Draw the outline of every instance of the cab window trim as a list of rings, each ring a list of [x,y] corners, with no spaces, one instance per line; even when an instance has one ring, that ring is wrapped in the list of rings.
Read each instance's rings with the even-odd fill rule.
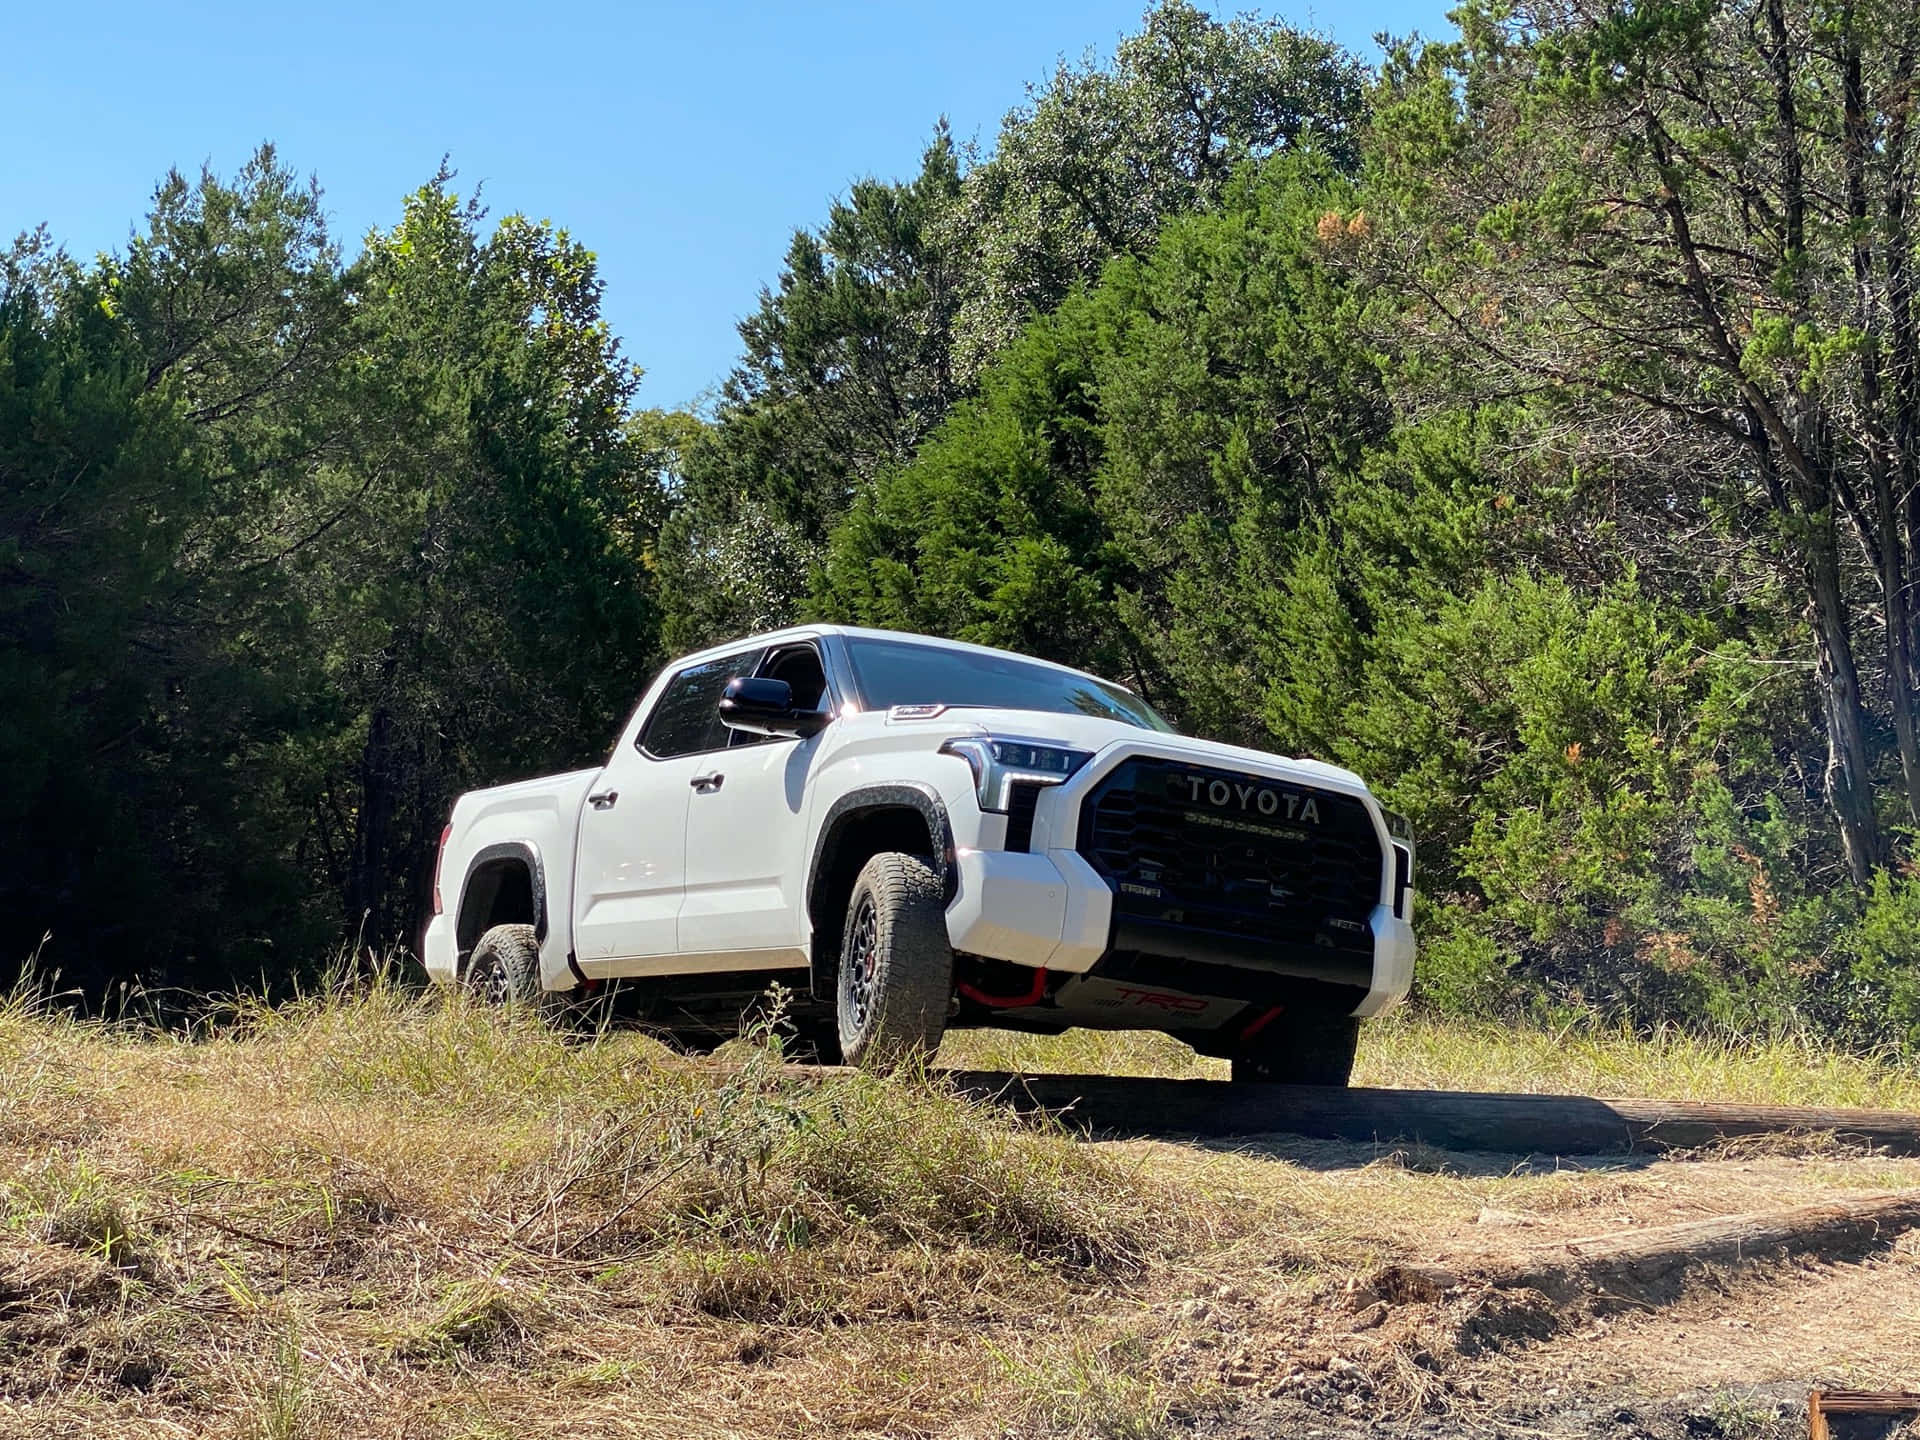
[[[749,655],[754,656],[751,667],[738,673],[755,674],[765,660],[769,647],[762,645],[679,666],[662,688],[659,696],[639,726],[633,742],[635,750],[650,761],[664,763],[696,756],[723,753],[731,747],[731,731],[721,745],[662,755],[646,747],[646,737],[673,687],[689,672],[718,664],[724,664]]]
[[[837,714],[841,705],[840,690],[820,636],[804,636],[795,639],[764,647],[753,672],[755,676],[763,675],[771,661],[800,650],[811,650],[820,667],[825,683],[820,700],[816,704],[816,713]],[[769,743],[797,743],[802,737],[786,735],[751,735],[747,732],[734,732],[725,749],[742,749]]]

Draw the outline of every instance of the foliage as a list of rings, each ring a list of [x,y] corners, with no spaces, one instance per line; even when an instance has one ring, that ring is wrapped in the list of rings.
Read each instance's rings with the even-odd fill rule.
[[[1167,218],[1208,208],[1226,188],[1238,164],[1307,143],[1346,168],[1356,163],[1365,72],[1357,60],[1325,39],[1248,15],[1220,22],[1185,0],[1161,0],[1145,13],[1141,30],[1121,41],[1109,66],[1061,61],[1052,77],[1003,121],[994,153],[970,169],[951,224],[973,258],[962,274],[956,328],[956,369],[971,376],[1013,339],[1028,318],[1054,310],[1076,284],[1095,280],[1110,257],[1147,253]]]
[[[739,326],[745,353],[722,390],[717,419],[680,454],[678,501],[664,540],[668,632],[676,644],[689,648],[790,618],[795,598],[805,590],[810,555],[877,469],[909,457],[955,396],[948,360],[958,253],[935,233],[937,219],[954,201],[960,182],[957,156],[943,125],[925,152],[920,175],[907,184],[862,180],[830,212],[821,230],[794,233],[777,288],[762,290],[758,310]]]
[[[317,557],[312,576],[336,625],[326,636],[332,681],[351,713],[346,767],[325,775],[320,813],[353,819],[321,834],[324,862],[344,886],[349,918],[370,943],[405,934],[427,899],[427,865],[450,795],[512,770],[571,767],[593,754],[620,719],[652,654],[658,621],[642,559],[662,513],[643,433],[626,420],[638,378],[598,315],[600,285],[591,255],[563,231],[510,216],[483,237],[481,210],[447,191],[444,176],[415,194],[394,230],[371,238],[353,277],[358,295],[350,459],[328,478],[349,508],[335,532],[339,569]]]
[[[261,935],[277,934],[298,949],[319,942],[292,859],[301,825],[276,757],[303,722],[312,667],[288,642],[298,609],[277,568],[259,565],[242,508],[280,472],[298,423],[265,423],[229,372],[234,330],[258,327],[273,338],[260,360],[279,372],[291,363],[276,344],[300,345],[310,317],[274,304],[264,316],[210,298],[233,277],[200,269],[193,304],[165,305],[172,280],[193,263],[173,241],[231,255],[235,195],[205,181],[198,193],[174,176],[160,192],[153,235],[123,267],[59,268],[0,296],[0,675],[10,697],[0,728],[0,876],[8,951],[23,959],[49,931],[60,937],[48,958],[84,984],[202,949],[227,948],[230,963],[255,964]],[[251,259],[281,303],[335,310],[309,200],[266,167],[249,178],[259,224]]]
[[[797,231],[779,281],[740,328],[745,354],[722,390],[705,442],[686,453],[681,500],[663,546],[668,634],[685,646],[792,618],[812,585],[812,567],[831,530],[883,469],[904,463],[1030,317],[1047,313],[1114,255],[1147,253],[1166,219],[1214,203],[1243,160],[1310,144],[1343,166],[1355,161],[1363,68],[1331,43],[1268,21],[1216,22],[1183,0],[1160,0],[1108,64],[1061,65],[1046,87],[1006,118],[992,156],[957,151],[942,123],[911,182],[859,181],[818,231]]]
[[[1920,540],[1911,510],[1920,398],[1913,356],[1920,353],[1906,215],[1916,176],[1907,136],[1920,27],[1905,8],[1738,3],[1638,8],[1559,0],[1523,10],[1473,4],[1459,11],[1460,41],[1403,55],[1389,74],[1375,152],[1380,194],[1391,209],[1379,259],[1399,276],[1434,330],[1489,385],[1529,383],[1566,394],[1583,447],[1685,445],[1701,460],[1697,477],[1649,466],[1663,493],[1711,491],[1726,529],[1804,595],[1829,757],[1822,777],[1846,865],[1857,885],[1888,858],[1884,827],[1894,813],[1920,818],[1920,720],[1916,720],[1910,578]],[[1885,714],[1895,735],[1891,758],[1871,743],[1869,708]],[[1849,565],[1848,542],[1857,542],[1865,566]]]
[[[342,933],[384,943],[417,923],[446,802],[461,789],[588,761],[663,655],[810,614],[959,636],[1074,662],[1133,685],[1190,731],[1354,768],[1418,830],[1423,1003],[1491,1018],[1580,1016],[1920,1048],[1920,895],[1910,844],[1920,799],[1912,576],[1920,561],[1920,323],[1912,277],[1914,17],[1898,7],[1747,0],[1623,9],[1594,0],[1463,7],[1455,38],[1396,47],[1377,76],[1319,37],[1161,0],[1107,62],[1061,63],[980,153],[936,127],[915,175],[861,180],[792,238],[779,276],[741,326],[742,358],[702,415],[641,409],[640,377],[603,321],[594,257],[562,229],[486,213],[439,174],[347,260],[325,228],[319,194],[266,149],[231,180],[169,174],[125,253],[78,263],[40,230],[0,257],[0,822],[1,938],[101,995],[127,977],[198,987],[264,971],[288,983]]]
[[[1348,297],[1340,281],[1314,262],[1317,219],[1335,182],[1318,162],[1286,160],[1236,186],[1219,214],[1176,221],[1148,260],[1116,262],[1101,287],[1078,295],[1032,326],[982,378],[980,396],[964,404],[911,463],[881,477],[835,536],[816,601],[830,615],[979,639],[1107,669],[1208,730],[1246,735],[1262,729],[1244,682],[1250,577],[1271,563],[1275,538],[1313,511],[1326,467],[1338,464],[1369,415],[1384,426],[1378,375],[1369,357],[1326,323]]]
[[[433,840],[452,793],[514,769],[573,762],[631,698],[633,657],[650,655],[657,626],[641,555],[665,507],[625,418],[635,378],[600,320],[592,258],[563,234],[512,217],[483,238],[480,211],[434,182],[413,198],[401,223],[348,268],[324,230],[319,199],[266,149],[231,182],[169,175],[129,252],[84,268],[40,247],[17,256],[0,303],[0,596],[0,673],[18,698],[0,729],[0,860],[9,952],[22,959],[50,932],[43,962],[96,993],[118,975],[196,985],[259,972],[290,978],[345,929],[371,940],[408,932],[421,910]]]

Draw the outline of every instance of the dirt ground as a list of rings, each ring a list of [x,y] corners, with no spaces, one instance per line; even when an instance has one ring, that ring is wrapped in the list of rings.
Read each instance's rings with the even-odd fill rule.
[[[1622,1297],[1582,1314],[1533,1296],[1475,1293],[1470,1285],[1430,1303],[1356,1305],[1336,1289],[1309,1305],[1262,1299],[1259,1278],[1174,1309],[1187,1364],[1216,1382],[1228,1398],[1193,1423],[1208,1440],[1261,1436],[1424,1436],[1761,1437],[1806,1435],[1809,1389],[1920,1390],[1920,1231],[1867,1258],[1833,1263],[1812,1259],[1696,1270],[1651,1301]],[[1152,1169],[1321,1206],[1328,1215],[1375,1215],[1397,1226],[1395,1254],[1463,1273],[1529,1248],[1713,1217],[1920,1188],[1920,1162],[1848,1153],[1812,1140],[1655,1158],[1567,1161],[1346,1145],[1272,1137],[1209,1153],[1161,1141],[1129,1146]]]
[[[1809,1388],[1920,1389],[1920,1229],[1845,1259],[1766,1260],[1665,1274],[1658,1284],[1559,1297],[1489,1283],[1488,1271],[1537,1247],[1837,1199],[1920,1193],[1920,1164],[1793,1135],[1659,1157],[1522,1157],[1291,1138],[1090,1140],[978,1106],[923,1080],[790,1073],[771,1049],[703,1069],[630,1035],[583,1043],[407,993],[375,994],[260,1015],[207,1038],[129,1035],[28,1015],[0,1016],[0,1437],[465,1440],[553,1436],[1147,1440],[1461,1435],[1756,1440],[1805,1434]],[[1451,1066],[1476,1088],[1570,1088],[1584,1076],[1544,1068],[1566,1045],[1544,1040],[1506,1069],[1463,1070],[1475,1036],[1402,1032],[1402,1075],[1375,1053],[1371,1083],[1425,1083]],[[1786,1053],[1730,1059],[1769,1079],[1762,1098],[1910,1100],[1910,1075],[1803,1069]],[[1709,1072],[1627,1050],[1620,1057],[1671,1095],[1735,1091],[1722,1056]],[[1166,1073],[1159,1050],[1096,1052],[1070,1038],[1056,1064],[1112,1073]],[[1443,1266],[1458,1282],[1419,1296],[1374,1286],[1384,1266]],[[1838,1076],[1815,1093],[1780,1090],[1806,1073]]]

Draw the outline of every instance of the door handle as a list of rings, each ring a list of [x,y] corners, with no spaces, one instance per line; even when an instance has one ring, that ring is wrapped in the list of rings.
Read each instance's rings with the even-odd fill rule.
[[[720,772],[714,772],[709,774],[693,777],[690,781],[692,788],[702,793],[711,793],[719,790],[724,782],[724,774]]]
[[[618,793],[615,789],[603,792],[591,794],[587,797],[588,803],[598,810],[610,809],[617,801]]]

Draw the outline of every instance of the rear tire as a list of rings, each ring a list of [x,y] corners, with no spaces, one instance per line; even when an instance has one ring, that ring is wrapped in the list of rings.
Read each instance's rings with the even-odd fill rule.
[[[532,1006],[540,1003],[539,952],[535,929],[532,925],[510,924],[492,927],[482,935],[469,958],[465,978],[466,987],[479,998],[493,1004],[512,1007]]]
[[[894,851],[874,855],[859,872],[848,901],[836,986],[839,1044],[846,1063],[880,1071],[922,1062],[937,1049],[944,1032],[952,991],[953,958],[945,927],[942,888],[937,874],[925,860]]]
[[[1360,1022],[1351,1016],[1304,1014],[1281,1014],[1231,1054],[1232,1080],[1237,1083],[1271,1083],[1344,1088],[1349,1084],[1356,1053]]]

